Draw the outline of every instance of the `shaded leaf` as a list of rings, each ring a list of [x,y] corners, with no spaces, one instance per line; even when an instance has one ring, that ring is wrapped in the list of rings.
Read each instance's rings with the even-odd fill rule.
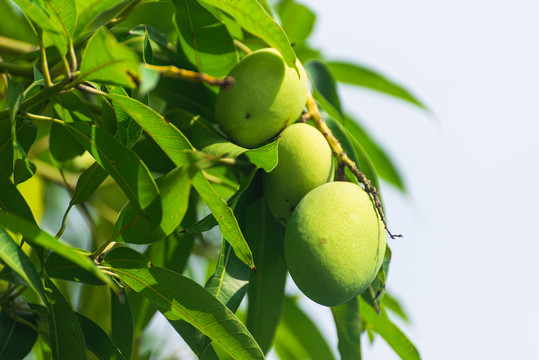
[[[78,21],[76,25],[75,33],[79,33],[87,27],[97,15],[104,11],[121,2],[121,0],[75,0],[78,12]],[[113,14],[109,16],[114,16]]]
[[[35,220],[31,210],[26,201],[14,184],[10,181],[7,175],[0,169],[0,189],[3,189],[0,192],[0,209],[10,212],[19,216],[35,224]]]
[[[0,170],[3,170],[7,176],[11,175],[13,171],[13,161],[14,157],[13,148],[13,140],[11,130],[11,124],[9,119],[0,120]],[[37,132],[37,128],[32,122],[24,120],[18,120],[16,125],[15,132],[16,140],[25,152],[29,150],[35,139]]]
[[[296,47],[304,43],[312,32],[316,18],[315,14],[306,6],[298,3],[292,0],[286,0],[279,3],[278,7],[278,11],[282,26],[291,42]]]
[[[253,252],[253,256],[257,270],[257,274],[251,274],[248,291],[249,299],[246,325],[255,338],[265,354],[271,348],[277,327],[281,318],[287,270],[284,257],[284,237],[285,229],[272,215],[267,208],[265,200],[262,198],[255,203],[243,208],[239,217],[240,225]]]
[[[374,309],[360,298],[360,305],[361,317],[373,331],[379,334],[397,354],[401,359],[406,360],[420,359],[421,358],[419,353],[415,346],[397,326],[392,322],[384,311],[380,314],[377,314]]]
[[[292,359],[330,360],[335,358],[330,348],[325,339],[313,322],[297,305],[295,300],[289,297],[285,297],[283,309],[282,320],[279,325],[275,348],[278,354],[285,352],[288,356],[293,355]]]
[[[176,14],[175,18],[179,37],[179,43],[184,54],[190,63],[194,65],[197,70],[216,77],[222,77],[227,75],[235,64],[239,61],[239,56],[225,25],[217,19],[205,8],[198,1],[192,0],[173,0],[176,10]]]
[[[342,113],[342,109],[339,96],[337,92],[337,87],[335,79],[325,63],[316,59],[312,59],[305,63],[304,66],[313,81],[313,85],[322,96],[340,113]]]
[[[32,324],[36,325],[36,320],[34,314],[30,315],[25,312],[13,312],[10,317],[5,308],[0,311],[0,358],[9,360],[14,359],[23,359],[31,350],[37,338],[37,332],[29,326],[16,320],[11,316],[16,316],[25,320]]]
[[[116,119],[117,127],[117,132],[114,136],[122,143],[131,148],[138,140],[143,132],[141,126],[128,114],[126,110],[117,104],[113,103],[108,106],[112,106],[113,111]],[[127,97],[128,96],[126,92],[122,87],[110,85],[106,87],[108,93]],[[107,104],[111,100],[106,100]]]
[[[69,132],[65,127],[57,123],[53,123],[51,126],[49,141],[49,148],[52,159],[57,163],[60,168],[66,162],[82,154],[85,150],[73,136]]]
[[[296,57],[285,32],[266,12],[260,3],[255,0],[229,1],[222,0],[198,0],[202,3],[205,3],[213,6],[223,11],[233,17],[241,26],[254,35],[259,37],[271,46],[280,52],[288,65],[293,68],[296,68]]]
[[[155,228],[159,223],[161,219],[161,209],[158,196],[159,192],[156,184],[146,166],[133,151],[123,145],[117,140],[109,134],[94,126],[83,123],[63,123],[65,127],[94,158],[114,179],[121,188],[132,203],[137,205],[148,219],[151,228]]]
[[[357,121],[347,116],[346,115],[343,121],[343,125],[352,137],[354,137],[367,153],[372,161],[378,175],[382,178],[395,186],[402,191],[407,192],[402,178],[397,168],[391,159],[386,153],[384,149],[374,141],[372,137],[363,129]]]
[[[327,62],[327,64],[337,81],[345,83],[365,87],[380,92],[397,97],[420,107],[426,110],[426,106],[423,104],[409,92],[404,88],[381,75],[369,69],[362,66],[343,62]]]
[[[187,210],[189,197],[191,171],[186,165],[175,169],[164,176],[155,180],[159,189],[159,196],[162,209],[162,215],[160,224],[153,230],[149,225],[147,219],[140,215],[140,211],[130,202],[121,210],[114,228],[113,233],[118,235],[115,241],[139,244],[145,244],[160,241],[173,232],[180,224]]]
[[[36,269],[29,258],[10,235],[7,231],[0,227],[0,257],[4,263],[24,279],[41,298],[46,305],[48,302],[41,280]]]
[[[86,359],[84,336],[76,315],[70,305],[60,292],[53,282],[46,278],[46,286],[51,290],[50,295],[50,299],[51,307],[49,315],[49,320],[52,354],[54,360],[71,359],[78,359],[82,360]]]
[[[103,83],[115,84],[132,88],[138,85],[140,76],[139,59],[136,53],[131,49],[125,45],[117,42],[113,35],[103,28],[99,28],[92,36],[88,42],[80,67],[80,79],[97,81]]]
[[[133,347],[134,333],[134,328],[133,317],[127,295],[124,289],[121,289],[118,295],[113,291],[110,291],[111,301],[111,332],[112,340],[119,350],[125,359],[130,359]]]
[[[121,360],[125,359],[109,337],[103,329],[93,321],[79,313],[74,313],[82,330],[86,346],[99,360]]]
[[[80,265],[61,256],[56,253],[51,253],[47,258],[45,262],[45,269],[48,276],[52,278],[65,280],[86,283],[84,284],[99,285],[105,285],[105,282],[94,274],[81,267]],[[89,257],[91,253],[84,252],[85,255]]]
[[[9,213],[0,212],[0,225],[4,226],[7,229],[21,234],[30,242],[51,250],[71,261],[77,264],[82,268],[92,273],[109,285],[114,285],[111,279],[97,268],[96,264],[87,257],[83,255],[76,249],[66,245],[60,242],[52,236],[42,230],[36,225],[24,219]]]
[[[234,315],[231,311],[197,283],[181,275],[159,267],[148,267],[148,262],[139,254],[129,248],[118,248],[111,251],[106,258],[111,270],[118,274],[123,281],[134,290],[140,293],[152,302],[163,314],[169,320],[185,320],[216,342],[234,358],[239,359],[263,359],[264,357],[260,349],[245,327]]]
[[[70,203],[73,205],[79,204],[89,199],[109,174],[96,162],[95,162],[79,176],[73,196],[73,197]]]
[[[338,306],[331,308],[332,313],[337,330],[338,340],[338,348],[341,356],[341,360],[352,360],[361,359],[360,334],[361,336],[361,319],[360,317],[357,297],[351,300]]]
[[[378,314],[380,311],[385,293],[385,285],[387,277],[389,270],[389,266],[391,259],[392,254],[390,249],[388,245],[386,245],[386,250],[384,254],[384,259],[381,267],[373,281],[365,291],[360,295]]]

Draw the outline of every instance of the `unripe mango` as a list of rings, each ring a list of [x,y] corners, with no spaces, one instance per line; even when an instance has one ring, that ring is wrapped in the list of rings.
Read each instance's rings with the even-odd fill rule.
[[[325,138],[315,127],[302,123],[298,123],[288,126],[281,134],[281,139],[278,146],[278,164],[274,170],[264,176],[264,191],[268,206],[274,217],[284,225],[287,223],[294,209],[303,197],[312,190],[321,185],[333,180],[334,170],[332,152]]]
[[[321,186],[308,193],[301,201],[290,218],[285,235],[285,257],[289,272],[299,289],[313,301],[326,306],[337,306],[355,297],[364,291],[375,278],[383,261],[386,244],[386,235],[385,228],[375,207],[372,197],[356,184],[345,182],[333,182]]]
[[[244,147],[251,148],[258,146],[271,139],[300,116],[305,105],[308,91],[307,75],[299,60],[296,62],[299,72],[287,65],[281,55],[274,49],[261,49],[253,52],[240,61],[231,71],[229,75],[233,77],[235,82],[231,89],[221,89],[216,101],[215,116],[217,122],[225,133],[237,144]]]

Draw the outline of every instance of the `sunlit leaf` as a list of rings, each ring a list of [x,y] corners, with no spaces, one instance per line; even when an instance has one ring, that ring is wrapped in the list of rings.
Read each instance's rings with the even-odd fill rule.
[[[168,320],[185,320],[216,342],[235,359],[263,359],[264,357],[260,349],[243,324],[235,317],[233,313],[207,291],[195,282],[181,275],[160,267],[148,267],[148,262],[139,254],[128,248],[117,248],[109,253],[106,260],[111,270],[118,274],[127,285],[147,298],[159,309]]]
[[[86,26],[90,24],[93,19],[100,13],[105,10],[110,8],[116,4],[120,3],[122,0],[75,0],[78,12],[78,21],[76,25],[75,33],[81,32]]]
[[[421,358],[419,353],[415,346],[397,326],[392,322],[384,311],[380,314],[377,314],[374,309],[360,298],[360,311],[362,320],[365,321],[372,330],[380,335],[397,354],[402,360],[418,360]]]
[[[0,227],[0,257],[4,263],[24,279],[41,298],[46,305],[48,301],[44,291],[43,285],[36,269],[29,258],[9,234],[9,233]]]
[[[106,178],[109,174],[96,162],[95,162],[79,176],[71,203],[71,204],[75,205],[84,202],[93,195],[93,194],[101,184]]]
[[[85,55],[82,60],[80,68],[80,78],[86,80],[92,80],[104,83],[115,84],[132,88],[136,87],[139,81],[140,75],[140,71],[139,67],[140,61],[136,53],[131,49],[125,45],[117,42],[113,35],[108,32],[103,28],[101,28],[93,34],[89,41],[85,51]]]
[[[111,279],[97,268],[96,264],[87,257],[83,255],[76,249],[66,245],[60,242],[52,236],[42,230],[36,225],[24,219],[9,213],[0,212],[0,225],[9,230],[22,234],[30,242],[51,250],[71,261],[77,264],[82,268],[92,273],[107,284],[114,285]]]
[[[0,192],[0,209],[10,212],[19,216],[35,224],[35,220],[31,210],[24,198],[16,187],[9,179],[7,175],[0,169],[0,189],[3,189]]]
[[[239,56],[225,25],[217,19],[197,1],[193,0],[173,0],[176,10],[176,14],[175,18],[177,27],[179,31],[179,44],[190,63],[194,65],[197,70],[217,77],[222,77],[228,74],[232,68],[239,60]]]
[[[223,0],[198,0],[202,3],[205,3],[213,6],[227,13],[231,16],[236,19],[241,26],[254,35],[259,37],[280,52],[288,65],[294,68],[296,67],[295,63],[296,57],[285,32],[266,12],[259,2],[255,0],[229,1]]]
[[[282,26],[290,40],[291,43],[296,47],[304,43],[312,32],[316,18],[315,14],[306,6],[298,3],[292,0],[286,0],[279,3],[278,11]]]
[[[420,108],[427,109],[425,105],[423,104],[407,90],[401,86],[386,78],[382,75],[374,71],[359,65],[341,62],[328,62],[327,64],[335,76],[337,81],[345,83],[364,87],[393,96],[397,97],[420,107]]]

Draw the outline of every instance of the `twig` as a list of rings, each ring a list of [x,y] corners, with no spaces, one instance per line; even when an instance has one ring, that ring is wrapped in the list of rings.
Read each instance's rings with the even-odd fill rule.
[[[38,49],[37,47],[31,44],[24,42],[11,38],[3,36],[0,36],[0,49],[4,52],[8,52],[15,55],[20,55],[34,51]]]
[[[309,91],[307,102],[308,116],[304,115],[306,119],[310,118],[315,124],[318,129],[326,139],[331,148],[334,155],[337,158],[338,164],[342,164],[346,165],[356,177],[360,183],[364,185],[365,190],[373,196],[375,206],[380,216],[386,230],[392,239],[403,236],[399,234],[394,235],[389,231],[378,192],[367,177],[362,173],[354,162],[349,158],[339,142],[335,137],[321,116],[317,103],[311,93]]]
[[[241,42],[235,39],[233,41],[234,45],[246,54],[250,54],[252,51],[251,49]]]
[[[179,68],[174,66],[159,66],[147,64],[143,64],[146,68],[157,71],[163,76],[179,79],[187,80],[193,82],[201,82],[206,83],[210,85],[219,86],[223,88],[228,89],[233,86],[235,81],[232,77],[228,76],[225,78],[217,78],[207,74],[200,72],[196,72]]]
[[[6,62],[2,61],[1,63],[0,61],[0,73],[9,73],[9,74],[23,77],[32,78],[33,76],[33,68],[28,66],[24,66],[13,64]]]
[[[41,66],[42,73],[44,80],[46,89],[47,88],[52,86],[52,84],[49,69],[47,61],[46,50],[44,45],[43,36],[43,32],[41,31],[39,35],[40,54]]]

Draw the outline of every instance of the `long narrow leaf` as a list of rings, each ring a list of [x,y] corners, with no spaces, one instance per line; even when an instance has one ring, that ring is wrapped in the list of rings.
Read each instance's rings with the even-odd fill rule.
[[[122,354],[103,329],[93,321],[80,313],[74,313],[82,330],[86,346],[99,360],[122,360],[126,359]]]
[[[15,215],[3,212],[0,212],[0,225],[9,230],[22,234],[30,242],[51,250],[71,261],[77,264],[82,268],[93,274],[104,282],[110,285],[116,286],[110,278],[97,268],[96,264],[87,257],[83,255],[76,249],[66,245],[60,242],[52,236],[42,230],[36,225],[22,218]]]
[[[357,297],[345,303],[331,308],[339,339],[338,346],[339,352],[341,356],[341,360],[357,360],[361,359],[360,337],[361,333],[361,320],[359,312],[358,302]]]
[[[176,320],[183,319],[195,327],[222,347],[232,358],[245,360],[252,359],[264,359],[263,354],[256,342],[249,333],[243,324],[235,317],[233,313],[207,291],[195,282],[181,275],[160,267],[148,267],[147,261],[139,254],[128,248],[117,248],[108,254],[106,261],[110,266],[110,270],[115,272],[130,287],[151,301],[163,314],[169,320]]]

